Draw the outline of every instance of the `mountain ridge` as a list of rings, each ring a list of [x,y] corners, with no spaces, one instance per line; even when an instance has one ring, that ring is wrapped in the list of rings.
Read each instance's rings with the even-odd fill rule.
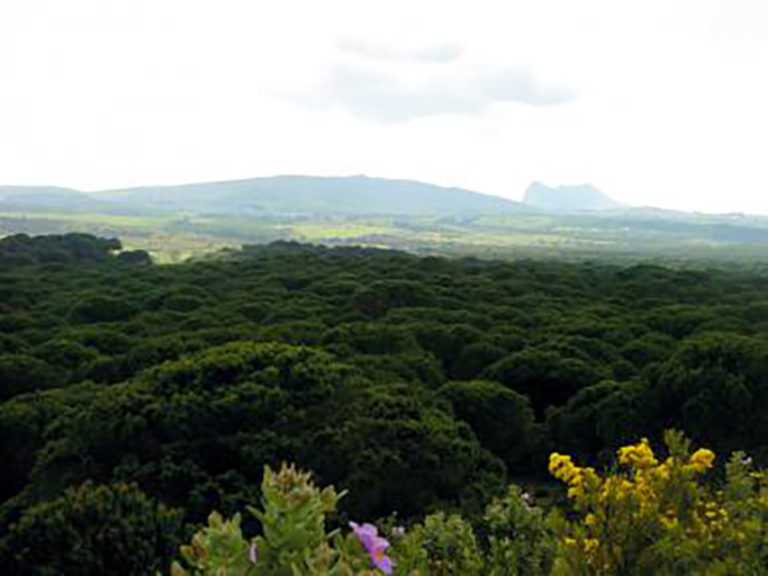
[[[102,201],[88,193],[70,188],[54,186],[34,186],[0,185],[0,208],[12,211],[32,210],[37,211],[51,210],[56,211],[81,211],[110,209],[119,207]]]
[[[523,202],[527,205],[546,210],[559,211],[600,211],[626,208],[590,183],[575,184],[577,185],[548,186],[538,181],[533,181],[526,190]]]
[[[266,177],[173,185],[132,187],[86,193],[91,198],[125,206],[131,204],[163,211],[188,211],[201,213],[271,215],[422,215],[453,216],[529,212],[531,208],[517,201],[456,187],[446,187],[412,180],[379,178],[366,176],[332,176],[281,175]]]
[[[178,213],[226,215],[304,216],[466,216],[585,212],[632,215],[636,217],[684,218],[693,216],[747,219],[762,215],[737,213],[713,214],[667,209],[650,206],[633,206],[619,203],[589,183],[552,187],[533,181],[521,201],[453,186],[443,186],[407,179],[373,177],[364,175],[326,176],[283,174],[283,175],[178,184],[140,186],[92,191],[84,191],[66,187],[45,185],[0,185],[0,211],[19,213],[26,212],[81,212],[135,215],[172,215]]]

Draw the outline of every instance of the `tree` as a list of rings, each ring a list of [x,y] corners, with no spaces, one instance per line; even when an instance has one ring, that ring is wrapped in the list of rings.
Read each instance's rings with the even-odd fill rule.
[[[27,392],[55,387],[63,383],[63,376],[44,361],[34,357],[22,354],[9,354],[0,356],[0,401]]]
[[[593,460],[597,457],[608,458],[613,450],[643,434],[651,436],[662,431],[651,417],[650,400],[647,387],[641,382],[618,382],[607,381],[581,389],[563,406],[549,411],[547,423],[551,445],[560,450],[572,452],[585,459]]]
[[[373,283],[369,286],[358,291],[354,296],[354,307],[365,316],[373,318],[379,318],[387,313],[390,309],[400,307],[411,307],[428,306],[434,303],[434,296],[429,289],[421,283],[405,280],[381,280]]]
[[[451,403],[455,417],[468,423],[479,440],[482,446],[504,460],[512,468],[527,456],[532,447],[533,439],[534,416],[528,398],[495,382],[471,381],[469,382],[452,382],[445,385],[440,392]]]
[[[482,379],[495,380],[516,391],[527,396],[538,416],[542,416],[547,407],[562,405],[579,390],[596,383],[602,378],[602,374],[583,361],[571,358],[564,358],[558,353],[529,348],[501,360],[484,371],[481,375]]]
[[[168,570],[182,535],[181,514],[149,499],[136,485],[97,485],[87,483],[68,490],[61,497],[29,508],[0,541],[0,563],[4,568],[3,573],[8,576],[60,574],[64,575],[101,576],[108,574],[120,574],[128,576],[144,576],[160,570]]]
[[[144,266],[152,264],[152,260],[150,254],[144,250],[133,250],[131,251],[126,251],[120,252],[117,256],[117,261],[133,265],[140,265]]]
[[[650,383],[656,412],[655,417],[661,426],[678,426],[698,441],[707,443],[717,449],[725,452],[740,449],[768,451],[768,421],[765,417],[768,406],[768,345],[762,340],[731,334],[709,334],[688,339],[668,362],[664,364]]]
[[[133,303],[122,298],[100,295],[96,295],[81,300],[74,305],[68,314],[71,322],[78,323],[114,322],[127,320],[139,312],[138,307]]]
[[[483,341],[470,344],[464,348],[453,364],[452,369],[452,375],[456,378],[462,380],[469,380],[477,378],[486,368],[508,355],[505,349]]]

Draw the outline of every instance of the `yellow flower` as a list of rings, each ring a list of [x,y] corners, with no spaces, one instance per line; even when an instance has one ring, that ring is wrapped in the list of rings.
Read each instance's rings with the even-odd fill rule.
[[[600,480],[593,468],[579,468],[573,462],[570,456],[554,453],[550,455],[549,469],[550,473],[558,479],[568,484],[569,488],[567,493],[568,497],[578,500],[584,498],[590,486],[598,487]]]
[[[579,468],[574,465],[570,456],[554,453],[550,456],[549,469],[550,473],[557,478],[565,482],[570,483],[580,472]]]
[[[649,468],[654,466],[658,463],[650,446],[648,440],[644,438],[640,443],[620,448],[618,452],[619,462],[624,465],[639,469]]]
[[[670,481],[671,475],[671,459],[666,459],[668,460],[656,467],[654,471],[658,479],[664,482]]]
[[[595,539],[584,539],[584,546],[585,552],[590,553],[596,551],[599,545],[599,540]]]
[[[579,500],[585,496],[585,491],[582,485],[579,483],[573,485],[568,489],[567,494],[568,497],[575,500]]]
[[[715,456],[711,450],[705,449],[699,449],[689,458],[689,468],[700,473],[704,472],[712,467],[714,462]]]

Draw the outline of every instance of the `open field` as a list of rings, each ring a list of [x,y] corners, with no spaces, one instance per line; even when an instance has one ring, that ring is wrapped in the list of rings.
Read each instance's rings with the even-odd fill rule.
[[[557,257],[581,260],[595,258],[639,259],[666,262],[681,260],[721,261],[726,260],[761,261],[768,252],[768,220],[760,218],[694,215],[660,217],[582,214],[528,214],[466,217],[340,216],[281,216],[215,215],[207,214],[140,216],[93,213],[49,212],[16,213],[0,211],[0,236],[15,233],[44,234],[80,231],[121,238],[128,248],[148,250],[158,262],[170,263],[245,244],[262,244],[277,240],[292,240],[329,245],[360,245],[408,250],[415,253],[504,258],[533,257]]]

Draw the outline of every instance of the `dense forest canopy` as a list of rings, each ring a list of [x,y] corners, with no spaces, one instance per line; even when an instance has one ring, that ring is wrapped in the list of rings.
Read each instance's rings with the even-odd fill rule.
[[[229,515],[258,500],[264,466],[291,460],[314,472],[320,482],[351,490],[338,516],[415,518],[442,505],[476,515],[513,478],[544,479],[548,454],[556,447],[596,466],[605,465],[616,447],[647,437],[658,442],[665,429],[674,427],[717,451],[747,450],[757,463],[768,463],[768,276],[740,269],[684,270],[656,266],[521,260],[508,262],[418,256],[370,248],[330,248],[286,242],[231,251],[216,259],[171,266],[152,265],[144,252],[121,252],[120,242],[83,235],[32,238],[21,235],[0,240],[0,560],[10,562],[17,535],[10,527],[49,514],[51,506],[129,506],[168,530],[146,545],[164,550],[215,508]],[[133,484],[128,493],[108,487]]]

